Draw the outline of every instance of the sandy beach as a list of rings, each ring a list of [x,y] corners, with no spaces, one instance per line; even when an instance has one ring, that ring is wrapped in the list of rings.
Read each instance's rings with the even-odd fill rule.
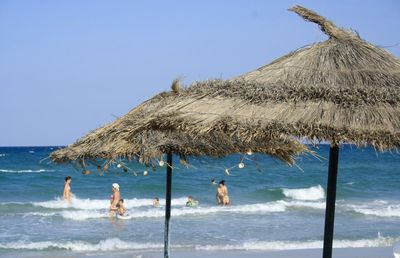
[[[300,250],[270,251],[188,251],[171,251],[171,257],[176,258],[201,258],[205,257],[214,258],[237,258],[241,257],[254,258],[318,258],[322,257],[322,249],[298,249]],[[163,258],[163,252],[150,252],[128,251],[100,252],[84,253],[78,252],[64,251],[48,253],[39,251],[33,252],[20,252],[18,256],[20,258],[77,258],[81,257],[102,258],[108,257],[113,258]],[[392,247],[379,247],[377,248],[338,248],[333,250],[333,257],[338,258],[394,258]],[[9,257],[6,252],[0,256],[1,257]]]
[[[206,257],[225,258],[237,258],[241,257],[256,258],[322,258],[322,249],[300,249],[298,250],[272,251],[230,251],[196,252],[182,252],[172,253],[173,257],[180,258],[185,258],[189,257],[194,258]],[[391,246],[386,248],[346,248],[334,249],[333,253],[333,257],[338,258],[392,258],[393,256],[392,250]],[[157,258],[162,256],[153,254],[154,256],[149,255],[149,256],[144,255],[143,258]]]

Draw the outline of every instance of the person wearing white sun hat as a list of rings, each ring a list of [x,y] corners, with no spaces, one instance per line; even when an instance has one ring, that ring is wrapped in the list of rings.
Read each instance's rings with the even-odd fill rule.
[[[109,215],[110,217],[115,216],[115,215],[117,211],[118,210],[117,205],[120,199],[120,189],[119,184],[113,182],[112,187],[111,203],[109,211]]]

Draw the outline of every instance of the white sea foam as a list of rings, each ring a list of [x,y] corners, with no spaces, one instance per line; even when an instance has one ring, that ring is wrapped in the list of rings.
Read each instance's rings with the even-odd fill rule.
[[[249,213],[265,213],[278,212],[282,212],[286,211],[286,206],[278,202],[270,202],[268,203],[254,204],[242,205],[232,206],[225,208],[228,212]]]
[[[346,207],[358,213],[380,217],[400,217],[400,204],[390,203],[386,201],[381,200],[377,200],[373,202],[372,203],[355,205],[346,205]]]
[[[171,214],[173,217],[186,216],[196,216],[211,215],[221,213],[242,213],[249,214],[253,213],[262,214],[278,212],[283,212],[286,210],[285,205],[277,203],[265,203],[267,204],[262,204],[242,205],[226,207],[199,207],[193,208],[189,207],[173,208],[171,210]],[[96,211],[63,211],[60,215],[67,219],[78,220],[82,220],[108,217],[107,211],[98,212]],[[161,218],[165,216],[165,212],[163,209],[151,208],[146,210],[136,209],[128,209],[127,212],[133,219],[142,218]]]
[[[172,216],[202,215],[210,215],[220,213],[242,213],[249,214],[254,213],[261,214],[279,212],[284,212],[286,209],[283,204],[275,203],[265,203],[263,204],[256,204],[242,205],[223,207],[214,206],[212,207],[199,207],[193,208],[189,207],[177,208],[173,208],[171,211]],[[134,217],[164,217],[166,213],[162,210],[158,210],[154,211],[150,210],[148,211],[135,211],[128,213]]]
[[[321,201],[316,202],[314,201],[287,201],[281,200],[276,202],[283,204],[287,207],[305,208],[320,209],[325,209],[326,207],[326,203]]]
[[[284,212],[291,208],[302,208],[320,210],[325,210],[325,201],[293,200],[280,200],[271,202],[228,206],[224,207],[217,206],[201,205],[195,208],[185,207],[186,197],[172,199],[172,216],[178,217],[181,216],[202,216],[226,213],[259,214],[265,214],[279,212]],[[42,216],[61,216],[66,219],[81,220],[103,218],[108,217],[109,200],[97,200],[73,198],[71,204],[59,198],[51,201],[31,203],[35,206],[49,209],[58,210],[56,213],[30,213],[27,215]],[[400,204],[394,203],[389,203],[386,201],[376,201],[359,204],[354,204],[338,203],[338,207],[347,211],[360,213],[365,215],[385,217],[400,217]],[[160,218],[165,216],[165,212],[163,206],[156,208],[152,206],[152,199],[135,199],[125,199],[125,206],[132,219],[145,218]]]
[[[356,208],[355,211],[366,215],[372,215],[380,217],[400,217],[400,206],[389,206],[385,209],[380,209],[378,210],[374,209]]]
[[[107,200],[98,200],[84,199],[80,199],[73,197],[70,203],[60,198],[55,199],[55,200],[40,202],[33,202],[32,205],[52,209],[64,209],[71,208],[83,210],[94,210],[103,209],[109,207],[111,201]]]
[[[92,219],[107,218],[109,217],[108,212],[108,210],[99,211],[79,210],[75,210],[71,211],[69,210],[65,210],[67,211],[49,212],[29,212],[24,214],[24,217],[35,216],[43,217],[47,217],[60,216],[66,219],[79,221]]]
[[[107,210],[102,211],[92,211],[81,210],[77,211],[63,211],[59,214],[66,219],[77,220],[97,219],[102,218],[108,218],[109,216]]]
[[[249,241],[242,244],[234,245],[214,245],[196,246],[196,250],[285,250],[308,249],[314,249],[323,247],[323,240],[319,241]],[[393,245],[394,242],[398,240],[398,238],[382,237],[378,237],[373,239],[347,240],[333,240],[333,248],[349,248],[372,247],[385,247]]]
[[[30,213],[26,213],[24,216],[24,217],[31,216],[47,217],[57,216],[56,215],[58,214],[55,212],[46,213],[42,212],[28,212]]]
[[[70,203],[63,200],[63,199],[59,198],[49,201],[39,202],[35,202],[31,203],[35,206],[38,206],[51,209],[65,209],[70,208],[82,210],[97,210],[102,209],[109,208],[110,204],[110,200],[90,199],[82,199],[73,197]],[[152,206],[152,199],[140,199],[135,198],[131,199],[124,199],[124,204],[127,209],[148,206]],[[186,197],[182,197],[171,200],[172,205],[177,206],[185,206],[187,199]],[[165,199],[160,199],[161,206],[165,204]]]
[[[185,206],[186,201],[186,197],[172,199],[172,205],[171,214],[176,217],[183,216],[200,216],[226,213],[259,214],[264,214],[280,212],[285,212],[288,207],[320,209],[325,209],[325,202],[317,201],[280,200],[272,202],[227,206],[223,207],[217,206],[201,206],[193,208]],[[110,200],[97,200],[73,198],[71,204],[59,198],[54,200],[42,202],[34,202],[33,205],[50,209],[61,210],[56,215],[62,216],[66,219],[79,220],[102,218],[108,217],[108,209],[110,204]],[[165,216],[165,212],[162,206],[157,208],[152,207],[152,199],[125,199],[125,205],[127,212],[133,219],[142,218],[160,218]],[[162,204],[165,200],[160,200]],[[34,215],[41,215],[39,213]]]
[[[97,243],[92,243],[81,241],[67,241],[63,242],[59,241],[48,241],[34,242],[20,241],[4,243],[0,243],[0,249],[15,249],[19,250],[23,249],[28,250],[41,250],[59,248],[74,251],[107,251],[130,250],[160,250],[164,247],[162,243],[143,243],[123,241],[117,238],[109,238],[111,239],[102,240]],[[171,245],[172,248],[180,249],[211,250],[286,250],[305,249],[322,248],[324,242],[320,241],[249,241],[233,245],[185,245]],[[386,247],[391,246],[400,238],[379,237],[372,239],[346,240],[334,240],[333,245],[334,248],[346,248],[369,247]]]
[[[172,216],[176,217],[183,216],[200,216],[224,213],[262,214],[281,212],[286,211],[286,207],[292,205],[281,201],[273,202],[255,204],[239,205],[223,207],[217,206],[201,206],[193,208],[191,207],[179,206],[172,207],[171,212]],[[40,212],[34,212],[28,213],[28,215],[39,216],[61,216],[66,219],[77,220],[82,220],[104,218],[108,218],[108,213],[109,201],[105,207],[103,201],[99,200],[98,201],[102,206],[95,205],[94,200],[90,200],[93,204],[87,205],[82,204],[77,205],[73,202],[70,204],[62,200],[55,200],[41,203],[34,203],[34,205],[53,209],[58,209],[75,208],[73,209],[61,210],[57,212],[46,213]],[[162,207],[156,208],[149,205],[140,207],[133,206],[127,207],[127,212],[133,219],[144,218],[161,218],[165,216],[165,212]]]
[[[38,170],[27,169],[19,170],[4,169],[0,169],[0,172],[7,173],[35,173],[50,172],[54,172],[55,170],[38,169]]]
[[[319,200],[325,198],[325,194],[324,190],[321,185],[317,185],[319,186],[308,187],[310,188],[291,189],[283,188],[282,191],[283,193],[286,197],[298,200]]]
[[[76,241],[62,242],[52,241],[32,242],[20,241],[8,243],[0,243],[0,248],[9,249],[18,249],[39,250],[43,250],[53,248],[65,249],[75,251],[104,251],[127,250],[137,250],[156,249],[160,249],[163,247],[162,244],[145,243],[129,242],[123,241],[117,238],[113,238],[109,239],[103,240],[96,244],[80,241]]]
[[[393,248],[393,253],[395,258],[400,258],[400,241],[396,243],[394,243]]]

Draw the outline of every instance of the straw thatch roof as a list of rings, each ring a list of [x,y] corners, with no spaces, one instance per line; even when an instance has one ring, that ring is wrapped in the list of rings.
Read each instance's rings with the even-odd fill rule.
[[[155,113],[163,109],[164,106],[175,103],[175,99],[185,95],[185,89],[180,90],[176,80],[172,85],[173,91],[161,93],[133,109],[127,114],[111,123],[97,129],[89,133],[70,146],[56,151],[51,154],[52,161],[59,162],[75,161],[84,163],[84,160],[95,160],[99,158],[110,160],[115,160],[120,158],[133,159],[138,159],[139,161],[148,165],[161,158],[162,154],[171,151],[184,159],[188,156],[206,155],[211,156],[218,157],[234,153],[244,153],[250,150],[253,152],[265,153],[282,160],[290,164],[294,162],[293,156],[305,151],[308,151],[307,147],[288,137],[279,135],[264,135],[257,137],[252,141],[243,141],[235,136],[228,135],[219,130],[215,130],[210,134],[206,136],[192,137],[189,135],[176,132],[149,130],[143,127],[153,115]]]
[[[380,150],[394,148],[400,145],[400,60],[385,50],[371,44],[362,39],[354,32],[336,27],[332,22],[305,8],[297,6],[290,9],[309,21],[316,23],[330,37],[326,41],[310,45],[292,52],[256,70],[230,80],[213,80],[194,83],[171,105],[167,105],[148,124],[148,128],[157,129],[176,129],[196,135],[203,135],[217,131],[223,131],[250,142],[254,137],[275,134],[282,134],[306,137],[312,141],[328,140],[335,144],[346,142],[363,146],[369,144]]]

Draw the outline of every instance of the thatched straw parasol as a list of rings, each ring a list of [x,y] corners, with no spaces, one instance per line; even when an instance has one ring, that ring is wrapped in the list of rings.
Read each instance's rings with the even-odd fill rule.
[[[338,158],[340,143],[350,143],[359,146],[372,145],[376,150],[397,149],[400,144],[400,60],[385,50],[371,44],[360,38],[358,34],[338,27],[316,13],[300,6],[296,6],[290,9],[309,21],[316,23],[329,36],[328,40],[296,50],[256,70],[230,80],[214,80],[195,83],[176,100],[174,104],[165,106],[148,124],[148,128],[160,130],[179,130],[194,135],[206,135],[216,131],[222,131],[248,142],[258,137],[283,134],[306,138],[312,142],[327,141],[331,143],[329,162],[323,257],[331,257],[332,250]]]
[[[235,153],[245,153],[249,150],[270,155],[289,164],[294,164],[294,156],[308,149],[294,139],[283,135],[271,134],[265,134],[245,141],[234,135],[229,135],[220,130],[214,130],[211,134],[195,137],[175,131],[149,129],[145,127],[150,119],[168,105],[174,105],[176,100],[187,94],[188,89],[180,89],[179,81],[175,80],[172,85],[173,90],[169,92],[163,92],[138,106],[122,117],[89,133],[69,146],[51,153],[52,160],[58,163],[73,161],[80,162],[87,160],[94,160],[99,158],[112,161],[122,158],[130,160],[135,159],[146,165],[151,165],[165,153],[171,152],[185,159],[189,156],[196,156],[205,155],[215,157],[219,157]]]
[[[205,155],[219,157],[234,153],[245,153],[249,151],[268,154],[288,164],[293,164],[295,155],[305,152],[312,153],[306,146],[287,136],[271,134],[264,134],[245,141],[235,135],[230,135],[220,130],[215,130],[207,135],[194,137],[177,131],[172,132],[168,130],[161,131],[146,128],[148,121],[165,106],[174,104],[176,100],[186,95],[188,90],[178,88],[178,81],[174,81],[172,85],[172,91],[161,93],[133,109],[127,114],[111,123],[92,131],[68,147],[55,151],[51,155],[52,160],[57,163],[74,162],[85,166],[85,161],[103,159],[110,161],[114,161],[124,158],[129,160],[135,159],[144,164],[151,166],[158,166],[158,162],[163,153],[167,154],[166,202],[165,229],[164,257],[169,257],[169,226],[171,207],[172,161],[172,154],[176,154],[185,160],[189,156]]]

